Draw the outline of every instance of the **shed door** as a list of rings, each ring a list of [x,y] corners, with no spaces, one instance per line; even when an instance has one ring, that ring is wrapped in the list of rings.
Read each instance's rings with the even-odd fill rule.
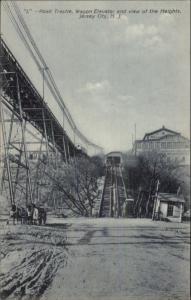
[[[181,210],[179,205],[175,205],[174,208],[173,216],[175,217],[179,217],[180,216],[180,212]]]

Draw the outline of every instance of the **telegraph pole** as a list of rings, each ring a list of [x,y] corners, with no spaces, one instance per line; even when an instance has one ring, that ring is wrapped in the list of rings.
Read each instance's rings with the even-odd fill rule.
[[[135,139],[136,142],[136,122],[134,125],[134,129]]]
[[[136,149],[137,151],[136,146],[136,122],[134,125],[134,139],[135,151],[135,157],[137,153],[136,152],[137,152]]]
[[[158,197],[159,184],[160,184],[159,180],[157,180],[156,189],[155,194],[155,198],[153,207],[152,220],[156,219],[155,218],[156,209]]]

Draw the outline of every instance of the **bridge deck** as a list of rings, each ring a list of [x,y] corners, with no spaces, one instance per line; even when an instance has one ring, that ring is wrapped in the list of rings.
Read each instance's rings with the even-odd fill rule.
[[[65,131],[62,126],[42,98],[20,65],[3,40],[1,38],[0,56],[1,60],[0,63],[1,81],[3,101],[5,105],[9,107],[14,113],[20,116],[19,101],[18,97],[20,97],[21,107],[22,105],[22,117],[29,122],[45,137],[45,131],[44,120],[46,125],[47,138],[52,144],[54,135],[54,144],[60,152],[64,155],[65,151],[64,150],[66,146],[68,151],[69,149],[70,156],[73,156],[77,149]]]

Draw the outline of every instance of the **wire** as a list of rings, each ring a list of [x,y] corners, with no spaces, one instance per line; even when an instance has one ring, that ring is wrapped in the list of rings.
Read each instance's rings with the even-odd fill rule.
[[[59,106],[65,114],[70,125],[73,130],[75,128],[75,124],[68,110],[65,105],[57,87],[53,77],[50,71],[47,67],[46,63],[41,54],[34,40],[31,35],[29,30],[21,14],[19,9],[15,3],[13,2],[12,1],[12,5],[14,8],[18,18],[23,27],[25,32],[37,55],[41,63],[41,64],[38,63],[37,65],[41,73],[45,71],[42,69],[46,69],[48,70],[47,74],[49,78],[47,79],[45,76],[45,80],[51,92],[56,99],[56,100],[59,105]],[[43,68],[41,66],[42,63],[43,67]],[[17,22],[17,26],[19,26],[18,24]],[[50,82],[48,81],[49,79],[50,81]]]
[[[36,44],[32,36],[26,23],[25,22],[23,17],[16,3],[12,2],[12,6],[13,6],[18,17],[27,35],[39,58],[44,68],[47,68],[47,65]],[[59,91],[57,87],[53,77],[49,68],[48,67],[47,71],[49,78],[53,86],[60,101],[64,108],[67,113],[68,120],[74,129],[75,125],[75,124],[65,104],[64,103]]]
[[[20,29],[20,28],[14,16],[13,15],[7,2],[3,2],[3,5],[5,9],[6,10],[9,17],[21,39],[22,40],[29,51],[31,55],[31,56],[35,61],[35,62],[39,67],[39,68],[41,67],[32,50],[26,40],[25,37]]]
[[[50,70],[49,68],[48,70],[48,74],[52,84],[53,84],[54,89],[55,89],[58,96],[68,115],[68,121],[72,121],[69,123],[71,124],[73,128],[71,129],[75,130],[79,137],[86,143],[97,148],[101,148],[100,147],[91,142],[77,129],[75,124],[70,113],[65,105],[58,89],[55,82]],[[24,20],[16,3],[12,2],[19,19],[23,26],[25,31],[26,32],[29,39],[41,61],[44,66],[45,67],[46,67],[46,63],[37,46],[33,38],[32,37],[30,32]]]
[[[47,65],[36,44],[31,34],[27,25],[24,20],[16,3],[12,2],[12,6],[13,6],[17,15],[19,19],[19,20],[23,26],[24,29],[30,41],[38,56],[41,62],[45,69],[46,67],[47,69]],[[70,114],[65,105],[58,89],[55,82],[50,70],[49,68],[48,70],[48,75],[53,86],[60,101],[67,113],[68,121],[70,121],[71,126],[72,124],[73,129],[75,128],[75,124]]]
[[[47,68],[47,65],[36,44],[24,19],[17,5],[14,1],[11,1],[10,3],[14,10],[18,19],[20,24],[19,24],[18,23],[12,12],[10,7],[7,2],[3,4],[16,30],[25,46],[28,50],[31,56],[34,60],[38,68],[41,73],[45,71],[46,69],[46,72],[44,78],[50,91],[54,97],[60,108],[67,119],[70,126],[73,131],[78,137],[82,141],[86,144],[98,149],[102,149],[102,148],[89,141],[80,131],[76,126],[76,125],[70,113],[65,104],[57,86],[52,74],[49,68]],[[20,23],[23,26],[21,30]],[[23,28],[25,35],[23,34],[22,30]],[[26,37],[28,38],[29,42],[27,41]],[[34,52],[36,53],[37,57],[35,56]],[[43,64],[43,69],[42,67]]]

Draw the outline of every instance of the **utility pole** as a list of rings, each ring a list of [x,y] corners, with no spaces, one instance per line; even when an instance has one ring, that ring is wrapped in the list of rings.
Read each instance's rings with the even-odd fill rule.
[[[155,218],[156,209],[157,205],[158,195],[159,185],[160,183],[158,179],[157,181],[155,194],[155,198],[153,207],[152,220],[156,219]]]
[[[132,133],[132,148],[133,150],[134,140],[134,135]]]
[[[134,126],[134,132],[135,130],[134,134],[135,132],[135,142],[136,140],[136,122]]]
[[[135,157],[137,153],[136,152],[137,152],[136,149],[137,151],[136,146],[136,124],[135,122],[134,129],[134,139],[135,151]]]

